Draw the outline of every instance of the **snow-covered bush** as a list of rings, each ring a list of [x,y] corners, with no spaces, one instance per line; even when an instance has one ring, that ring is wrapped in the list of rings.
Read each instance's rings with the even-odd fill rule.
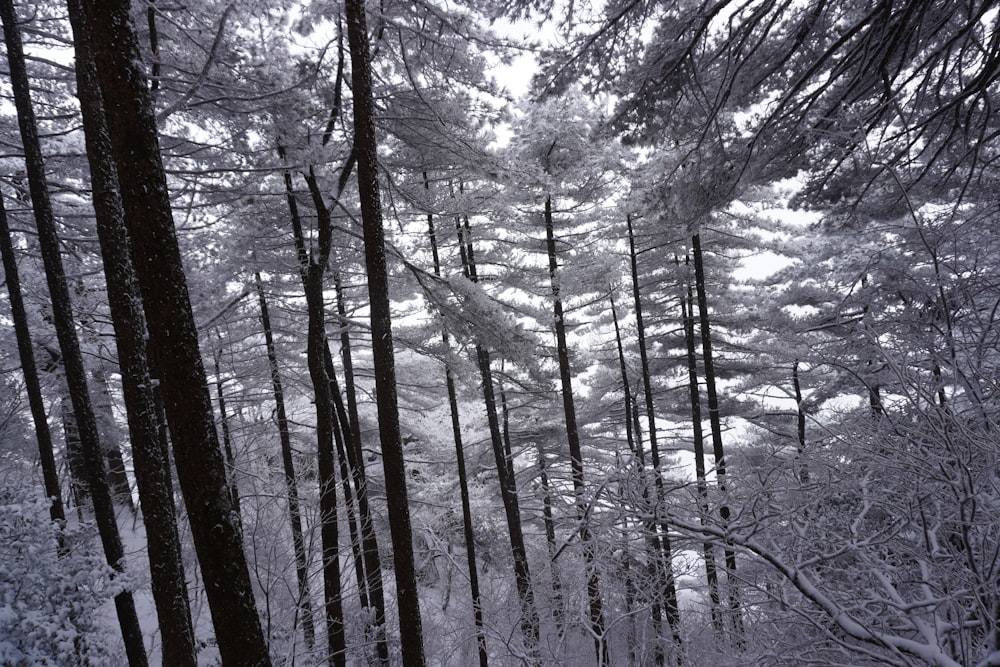
[[[93,534],[92,526],[86,524],[62,529],[49,519],[49,503],[38,491],[8,476],[0,486],[0,664],[10,667],[112,664],[120,641],[102,621],[101,606],[114,595],[109,568],[99,554],[95,553],[87,536]]]

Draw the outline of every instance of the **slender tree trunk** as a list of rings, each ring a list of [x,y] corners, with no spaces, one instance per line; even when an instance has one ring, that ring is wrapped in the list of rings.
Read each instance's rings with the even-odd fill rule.
[[[328,342],[323,352],[327,371],[330,381],[330,392],[334,400],[334,433],[338,459],[342,491],[344,496],[348,527],[359,597],[360,606],[363,610],[369,607],[368,587],[365,572],[362,540],[359,529],[354,492],[352,486],[352,477],[346,453],[350,446],[350,425],[346,423],[346,412],[343,408],[341,394]]]
[[[716,383],[705,279],[703,256],[699,233],[692,236],[692,250],[695,273],[695,282],[703,357],[703,363],[707,402],[715,462],[716,478],[720,491],[725,497],[726,489],[726,466],[723,446],[720,414]],[[729,601],[735,637],[737,645],[742,645],[743,626],[735,550],[727,545],[725,552],[725,562],[729,587]],[[729,504],[724,500],[720,507],[719,512],[724,526],[728,526],[731,516]]]
[[[682,319],[685,335],[689,385],[689,394],[691,406],[696,480],[696,486],[699,502],[699,517],[703,526],[708,516],[708,488],[706,478],[706,469],[700,395],[698,378],[693,309],[694,305],[691,284],[687,285],[687,295],[681,294]],[[714,546],[707,541],[703,543],[703,556],[710,601],[710,610],[712,625],[720,641],[724,634],[724,629],[720,611],[721,602]]]
[[[462,511],[463,531],[467,557],[467,566],[469,578],[477,646],[480,667],[488,667],[488,656],[485,637],[483,612],[479,586],[471,508],[456,388],[451,368],[445,361],[445,376],[456,456],[456,462]],[[429,238],[433,260],[433,269],[436,276],[441,276],[440,263],[433,214],[428,213],[427,217]],[[442,324],[442,340],[443,348],[446,352],[450,350],[450,339],[446,328]],[[425,189],[429,189],[426,172],[424,178]]]
[[[338,522],[336,500],[336,465],[334,453],[335,421],[333,397],[325,357],[327,342],[325,325],[324,274],[332,246],[332,219],[311,168],[305,178],[317,214],[318,244],[317,257],[312,257],[306,248],[304,234],[292,185],[291,174],[287,171],[283,174],[303,288],[306,298],[308,328],[307,339],[307,364],[313,388],[316,412],[317,460],[319,478],[322,568],[324,579],[324,612],[329,663],[341,667],[346,664],[346,644],[340,576]],[[341,173],[339,197],[349,177],[350,161]],[[279,155],[285,155],[279,147]]]
[[[127,568],[105,465],[105,458],[98,432],[79,343],[45,175],[45,170],[30,93],[28,78],[16,13],[11,0],[1,0],[0,7],[11,82],[25,157],[27,176],[56,329],[74,414],[84,454],[96,522],[108,564],[118,573],[123,574]],[[123,590],[114,597],[129,664],[135,666],[148,664],[131,590]]]
[[[179,666],[197,664],[197,654],[176,515],[168,449],[153,390],[145,343],[146,328],[137,279],[131,256],[131,242],[125,227],[116,171],[111,159],[111,146],[92,53],[81,24],[82,12],[78,0],[70,0],[70,18],[78,38],[75,43],[78,93],[82,112],[99,238],[105,270],[108,297],[122,377],[122,386],[131,441],[135,474],[147,537],[153,595],[160,627],[164,663]]]
[[[343,287],[339,272],[334,271],[334,281],[338,315],[340,319],[341,356],[344,372],[345,392],[347,400],[347,420],[341,419],[344,424],[349,425],[348,432],[347,454],[357,497],[368,599],[373,609],[377,652],[382,665],[387,665],[389,657],[385,626],[385,608],[383,579],[377,539],[371,514],[364,455],[362,445],[360,419],[358,414],[357,393],[353,369],[352,348]]]
[[[229,492],[233,507],[242,525],[242,512],[239,491],[237,483],[235,455],[233,449],[231,432],[228,413],[226,407],[220,363],[221,351],[217,350],[213,356],[216,390],[216,396],[218,405],[223,447],[226,463]]]
[[[256,608],[240,529],[228,494],[224,462],[215,431],[211,400],[172,216],[150,95],[143,72],[137,36],[129,12],[129,0],[83,0],[87,21],[79,25],[91,37],[102,98],[116,101],[105,108],[115,165],[120,182],[125,222],[133,244],[132,252],[148,324],[151,354],[155,359],[181,488],[183,492],[223,662],[248,666],[271,664]],[[87,36],[77,33],[77,40]]]
[[[288,421],[282,384],[268,306],[259,272],[255,272],[255,283],[261,315],[261,322],[264,333],[276,409],[275,417],[278,428],[292,537],[298,588],[298,596],[297,603],[302,621],[303,635],[307,648],[312,649],[315,643],[315,630],[309,582],[308,563],[306,558],[298,490]]]
[[[638,416],[638,406],[632,395],[625,359],[622,338],[613,293],[609,292],[609,296],[614,326],[625,400],[625,413],[626,435],[629,448],[635,455],[641,477],[645,480],[646,474],[641,432]],[[647,568],[651,581],[658,582],[662,581],[660,548],[655,521],[646,520],[642,523],[644,528],[648,564]],[[664,655],[662,643],[662,595],[656,589],[650,597],[650,611],[656,639],[654,646],[654,662],[658,667],[664,664]],[[642,490],[643,500],[648,501],[648,488],[644,483]]]
[[[646,407],[651,460],[657,508],[661,506],[665,499],[655,420],[655,412],[642,311],[640,286],[638,276],[637,255],[631,216],[626,216],[630,253],[630,262],[637,331],[638,345]],[[663,588],[664,610],[676,650],[677,663],[683,662],[683,642],[680,633],[680,619],[673,568],[672,548],[667,527],[663,525],[657,538],[663,554],[662,571],[664,579]]]
[[[586,499],[581,447],[572,387],[572,372],[570,367],[564,311],[561,296],[551,197],[547,195],[544,209],[550,282],[553,299],[553,312],[567,439],[570,454],[571,470],[581,540],[583,547],[585,565],[587,572],[587,586],[591,631],[594,637],[596,654],[599,664],[606,665],[609,660],[602,600],[600,593],[600,583],[592,535],[588,524],[589,516]]]
[[[406,477],[399,421],[384,235],[377,169],[377,147],[374,122],[375,112],[372,93],[371,66],[364,0],[347,0],[345,7],[352,67],[355,148],[358,156],[358,184],[361,207],[371,318],[373,356],[376,379],[376,399],[395,569],[402,656],[404,667],[421,667],[425,664],[423,640],[406,484]]]
[[[562,585],[557,560],[559,549],[557,544],[551,494],[547,470],[546,458],[543,449],[539,445],[537,455],[537,463],[539,471],[539,482],[542,494],[542,505],[543,523],[549,560],[552,594],[552,613],[556,626],[557,634],[562,635],[564,631],[565,612],[562,591]],[[502,403],[506,403],[502,395]]]
[[[497,412],[490,357],[489,352],[477,343],[475,347],[482,384],[485,406],[503,505],[507,522],[515,573],[515,581],[521,605],[521,627],[528,653],[532,655],[536,652],[539,638],[539,622],[534,597],[521,521],[516,484],[511,457],[505,452]],[[456,217],[459,247],[465,275],[471,282],[478,282],[473,246],[468,221],[463,222]]]
[[[797,452],[799,459],[804,455],[806,444],[806,416],[803,404],[803,399],[799,377],[799,362],[797,359],[793,364],[792,373],[793,385],[793,389],[796,402],[797,422]],[[808,467],[804,462],[800,462],[798,474],[800,482],[804,484],[809,482],[809,474]]]
[[[346,647],[340,579],[339,540],[336,495],[336,465],[334,453],[334,411],[329,378],[323,356],[326,342],[323,307],[322,266],[313,262],[308,268],[306,291],[308,316],[307,362],[315,394],[319,482],[322,555],[327,643],[331,665],[342,667],[346,666]]]
[[[51,520],[61,525],[65,523],[65,513],[60,490],[53,444],[45,411],[45,407],[32,346],[10,231],[2,194],[0,194],[0,258],[2,258],[21,366],[35,430],[46,496],[50,502],[49,511]]]

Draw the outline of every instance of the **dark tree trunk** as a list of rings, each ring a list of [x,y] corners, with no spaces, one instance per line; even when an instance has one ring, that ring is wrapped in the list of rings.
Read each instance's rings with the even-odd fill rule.
[[[537,461],[539,472],[539,482],[542,495],[542,505],[543,523],[549,560],[552,594],[552,615],[556,625],[557,632],[561,635],[564,629],[565,614],[561,580],[557,560],[559,550],[557,545],[551,495],[545,453],[539,445],[537,455]],[[506,403],[503,393],[501,391],[502,405]]]
[[[620,370],[624,392],[626,436],[629,448],[635,454],[639,472],[644,480],[646,475],[640,423],[638,417],[638,405],[634,402],[627,370],[621,333],[613,293],[609,293],[609,297],[613,319]],[[660,548],[655,521],[646,520],[643,524],[645,535],[648,569],[651,581],[658,582],[662,581]],[[654,646],[654,662],[658,667],[664,664],[664,655],[662,643],[662,595],[656,589],[650,596],[650,611],[656,639]],[[642,491],[643,500],[648,501],[648,488],[644,483]]]
[[[240,503],[240,496],[237,481],[237,472],[228,413],[226,406],[220,363],[221,351],[217,350],[213,356],[213,367],[215,375],[216,397],[218,403],[220,426],[222,434],[223,451],[225,456],[229,493],[233,507],[242,526],[242,511]]]
[[[334,435],[339,467],[341,485],[345,500],[345,505],[360,604],[362,610],[369,607],[368,587],[365,573],[363,549],[357,518],[355,495],[352,485],[352,478],[346,452],[350,446],[348,442],[350,426],[347,422],[347,414],[343,407],[343,402],[328,341],[324,349],[324,359],[328,376],[330,380],[330,392],[334,402]]]
[[[703,526],[708,516],[708,488],[706,478],[706,466],[700,395],[697,368],[697,359],[693,312],[693,298],[691,285],[687,284],[687,295],[681,294],[682,321],[685,335],[689,385],[689,394],[691,406],[696,483],[699,505],[699,517]],[[713,627],[718,638],[723,638],[724,628],[720,612],[721,602],[714,546],[706,540],[703,544],[703,555],[710,602],[710,611]]]
[[[695,273],[695,282],[703,357],[703,364],[709,420],[711,431],[717,483],[720,491],[724,496],[726,492],[726,466],[722,438],[721,422],[718,398],[708,309],[703,256],[699,233],[692,236],[692,250]],[[734,548],[727,546],[724,553],[729,589],[729,603],[737,646],[742,644],[743,626],[738,579],[736,575],[737,566]],[[728,526],[731,515],[728,503],[723,499],[719,512],[724,526]]]
[[[488,656],[485,637],[483,613],[479,585],[469,491],[456,389],[453,374],[446,360],[445,365],[445,376],[456,456],[456,462],[462,511],[463,532],[465,544],[477,646],[480,667],[488,667]],[[439,256],[433,214],[427,213],[428,232],[433,261],[433,269],[436,276],[441,274]],[[450,350],[450,339],[446,328],[442,325],[442,340],[443,348],[446,352]],[[426,173],[424,174],[425,189],[429,189]]]
[[[626,216],[630,253],[630,262],[637,331],[637,342],[640,355],[641,369],[647,416],[650,448],[650,453],[657,507],[661,506],[665,499],[655,420],[655,412],[642,311],[640,286],[638,276],[637,255],[631,216]],[[676,660],[681,663],[683,653],[683,642],[680,633],[680,618],[673,567],[672,548],[667,527],[663,526],[657,538],[663,557],[661,566],[664,579],[663,588],[664,610],[676,649]]]
[[[800,458],[804,455],[806,444],[806,416],[803,404],[803,399],[799,375],[799,363],[797,359],[793,364],[792,371],[793,389],[796,402],[796,411],[797,453]],[[798,474],[800,482],[804,484],[809,481],[809,475],[808,466],[800,460]]]
[[[50,502],[49,511],[51,520],[62,525],[65,521],[65,512],[61,495],[51,434],[48,425],[27,319],[6,211],[0,193],[0,257],[3,263],[21,366],[35,430],[46,496]]]
[[[376,400],[395,570],[402,656],[404,667],[422,667],[425,663],[423,640],[406,485],[406,477],[399,421],[384,235],[377,169],[377,149],[374,120],[375,112],[372,94],[371,67],[364,0],[347,0],[345,7],[352,67],[355,146],[358,158],[358,185],[360,198],[371,316],[372,342],[376,383]]]
[[[95,518],[108,564],[118,573],[125,573],[126,562],[107,476],[104,452],[101,445],[82,358],[47,185],[44,165],[30,93],[28,78],[15,9],[11,0],[3,0],[0,5],[11,82],[25,157],[25,162],[32,204],[52,307],[55,326],[65,370],[68,387],[85,459]],[[130,591],[124,590],[115,596],[115,605],[129,663],[133,666],[148,664],[133,597]]]
[[[325,324],[325,308],[323,288],[325,269],[332,247],[332,219],[312,169],[304,175],[317,215],[318,241],[317,257],[312,257],[306,247],[304,234],[292,185],[291,174],[285,170],[284,179],[300,272],[307,304],[307,363],[313,388],[316,411],[317,453],[320,499],[322,568],[324,576],[324,601],[326,637],[330,663],[339,667],[346,664],[346,643],[340,582],[338,521],[336,507],[336,465],[334,453],[335,416],[330,378],[326,366],[325,353],[327,344]],[[348,161],[340,177],[341,191],[346,184],[351,165]],[[279,155],[284,156],[284,151],[279,148]]]
[[[156,363],[178,476],[186,504],[223,662],[246,666],[271,664],[256,608],[240,529],[228,492],[223,457],[217,440],[209,390],[174,226],[151,100],[144,73],[140,69],[141,55],[127,0],[85,0],[86,32],[90,32],[102,97],[116,102],[105,108],[115,165],[119,178],[126,226],[133,242],[132,252],[148,324],[150,347]]]
[[[357,393],[353,370],[352,347],[342,282],[339,272],[334,272],[334,280],[337,308],[341,326],[341,357],[343,365],[348,419],[344,423],[349,425],[348,429],[347,456],[354,482],[355,492],[357,497],[368,599],[374,612],[374,628],[376,633],[377,651],[381,663],[387,666],[389,658],[385,627],[385,608],[382,572],[377,539],[371,514],[364,455],[362,445],[360,419],[358,414]]]
[[[324,357],[326,342],[323,301],[322,272],[321,265],[313,263],[308,266],[306,288],[308,320],[307,361],[314,392],[317,415],[316,427],[317,433],[322,555],[327,643],[331,664],[340,667],[346,666],[346,648],[340,580],[339,541],[336,495],[336,464],[334,452],[334,417],[333,402]]]
[[[117,347],[137,485],[146,529],[153,595],[160,627],[164,664],[184,666],[197,664],[195,641],[177,524],[167,443],[162,432],[146,354],[145,322],[137,280],[131,257],[131,242],[126,231],[116,172],[111,160],[111,147],[92,54],[80,21],[83,15],[78,0],[70,0],[70,17],[78,38],[75,43],[78,93],[80,100],[90,167],[98,234],[102,251],[110,309]]]
[[[551,197],[545,199],[544,217],[545,221],[550,283],[553,300],[553,315],[565,421],[576,507],[585,565],[587,572],[587,590],[591,628],[594,637],[596,654],[599,664],[606,665],[609,661],[602,601],[600,593],[600,583],[591,531],[589,527],[582,458],[582,451],[575,409],[564,312],[561,296]]]
[[[536,651],[539,637],[539,625],[522,527],[515,477],[510,456],[505,452],[497,412],[491,365],[490,353],[477,343],[475,347],[482,384],[485,406],[503,505],[507,522],[515,573],[515,581],[522,609],[521,624],[528,652],[532,654]],[[471,232],[466,218],[464,225],[460,219],[456,218],[456,228],[465,277],[474,282],[478,282]]]
[[[275,420],[278,428],[292,537],[298,588],[297,604],[299,608],[304,637],[307,648],[312,649],[315,643],[315,630],[309,583],[308,564],[306,559],[297,480],[283,390],[268,306],[259,272],[255,272],[255,283],[261,315],[261,322],[264,333],[275,404]]]

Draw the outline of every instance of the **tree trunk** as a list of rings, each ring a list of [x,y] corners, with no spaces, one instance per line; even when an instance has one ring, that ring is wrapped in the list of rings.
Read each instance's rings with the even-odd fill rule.
[[[515,573],[515,581],[522,609],[521,626],[529,655],[536,653],[539,636],[539,625],[522,527],[513,465],[509,455],[505,452],[497,414],[490,355],[478,342],[475,347],[482,385],[485,406],[503,505],[507,522]],[[478,278],[471,235],[467,218],[464,223],[456,217],[456,226],[464,273],[471,282],[478,282]]]
[[[340,584],[339,541],[336,495],[336,465],[334,453],[334,411],[329,378],[323,356],[326,343],[323,301],[322,266],[313,262],[308,268],[306,289],[308,317],[307,361],[315,396],[320,504],[322,567],[324,578],[324,589],[326,630],[330,664],[340,667],[346,666],[346,645]]]
[[[345,5],[352,70],[355,135],[354,145],[358,155],[358,180],[370,304],[373,354],[376,379],[376,399],[395,569],[402,656],[404,667],[422,667],[425,663],[421,622],[406,485],[406,477],[399,421],[384,235],[377,169],[377,149],[374,120],[375,112],[372,94],[371,67],[364,0],[347,0]]]
[[[609,661],[602,600],[600,593],[600,583],[592,535],[588,524],[589,516],[585,494],[581,444],[575,410],[564,312],[561,296],[551,197],[547,195],[544,210],[550,283],[553,300],[553,313],[565,422],[576,508],[587,576],[587,589],[590,617],[590,629],[594,638],[596,655],[600,665],[606,665]]]
[[[62,525],[65,521],[65,513],[60,490],[53,445],[32,346],[8,221],[2,194],[0,194],[0,257],[3,263],[20,361],[35,431],[46,496],[50,502],[49,511],[51,520]]]
[[[255,272],[254,276],[261,316],[261,322],[264,333],[275,404],[275,418],[278,428],[292,537],[298,588],[297,604],[300,612],[304,638],[307,648],[311,650],[315,643],[315,631],[309,582],[308,563],[306,559],[296,473],[294,467],[293,453],[282,385],[268,306],[259,272]]]
[[[656,506],[659,507],[665,500],[660,459],[658,447],[654,404],[642,312],[640,286],[638,276],[637,255],[631,216],[626,216],[630,253],[630,264],[632,280],[638,343],[649,433],[650,453],[656,498]],[[664,525],[657,538],[663,555],[662,572],[664,577],[663,588],[664,610],[676,650],[676,659],[680,664],[683,654],[683,642],[680,633],[680,619],[673,568],[672,548],[667,527]]]
[[[609,292],[609,298],[611,307],[624,394],[626,435],[629,448],[635,455],[641,477],[645,479],[646,475],[640,423],[638,417],[638,406],[632,395],[625,359],[622,338],[613,293]],[[645,536],[647,559],[647,568],[651,581],[659,583],[662,579],[661,567],[662,563],[659,557],[660,548],[655,521],[644,520],[643,525]],[[662,595],[656,589],[650,596],[650,611],[656,639],[654,646],[654,662],[658,667],[664,664],[664,655],[662,643]],[[644,483],[642,491],[643,500],[648,501],[648,488]]]
[[[311,168],[304,176],[317,214],[318,243],[317,256],[313,257],[306,248],[304,235],[292,184],[291,174],[287,170],[283,174],[303,288],[306,298],[308,327],[307,340],[307,364],[313,388],[316,411],[317,453],[320,499],[322,568],[324,575],[324,601],[326,635],[329,661],[339,667],[346,663],[346,643],[340,582],[338,524],[336,506],[336,464],[334,454],[334,440],[335,418],[332,391],[325,358],[327,342],[325,325],[324,274],[332,246],[332,218]],[[349,161],[340,175],[341,192],[346,184],[351,164]],[[279,148],[279,155],[284,157],[284,151]]]
[[[370,604],[365,570],[362,540],[359,529],[354,490],[352,486],[352,477],[346,454],[349,448],[350,426],[347,422],[347,414],[344,408],[332,356],[328,341],[323,351],[327,373],[330,380],[330,393],[334,400],[334,434],[339,466],[341,485],[345,500],[345,505],[360,604],[362,609],[368,608]]]
[[[456,456],[456,462],[462,511],[463,532],[467,557],[467,566],[470,586],[478,655],[480,667],[488,667],[488,656],[485,637],[483,612],[479,586],[471,508],[456,389],[452,370],[445,360],[445,376]],[[429,238],[433,260],[433,269],[436,276],[441,276],[440,263],[433,214],[428,213],[427,217]],[[442,344],[445,352],[450,351],[450,340],[446,327],[442,326]],[[425,189],[429,189],[426,172],[424,178]]]
[[[705,281],[703,256],[699,233],[692,236],[692,248],[699,319],[707,402],[715,462],[716,478],[720,491],[725,497],[726,489],[726,468],[722,437],[721,422],[716,383]],[[737,564],[734,549],[727,545],[725,552],[725,562],[729,587],[729,603],[732,616],[732,622],[737,645],[742,645],[743,625],[738,581],[736,575]],[[724,499],[719,510],[723,525],[727,527],[732,514],[727,503]]]
[[[25,157],[25,162],[32,204],[52,307],[55,326],[65,370],[70,396],[84,454],[96,522],[108,564],[118,573],[125,573],[126,563],[105,465],[105,458],[98,433],[96,419],[90,397],[65,274],[45,174],[45,170],[30,93],[20,33],[12,0],[3,0],[0,5],[11,82]],[[131,591],[123,590],[115,596],[115,605],[129,663],[132,667],[148,664],[140,628]]]
[[[697,370],[696,346],[694,330],[693,299],[691,284],[687,284],[687,296],[681,294],[681,313],[685,336],[692,421],[696,482],[699,505],[699,517],[703,526],[708,516],[708,488],[706,478],[706,469],[700,395]],[[720,641],[724,634],[724,629],[720,612],[721,602],[714,546],[708,541],[703,543],[703,556],[710,601],[710,610],[712,625]]]
[[[232,438],[224,392],[220,364],[221,351],[216,350],[213,356],[216,391],[216,397],[218,405],[220,425],[227,472],[227,481],[232,505],[242,525],[242,512],[237,481],[235,456],[232,444]]]
[[[111,147],[92,53],[79,22],[83,16],[78,0],[70,0],[70,18],[78,38],[75,43],[78,93],[82,112],[102,258],[104,263],[108,297],[122,377],[122,386],[131,441],[135,474],[147,537],[153,595],[160,627],[164,663],[172,665],[194,665],[198,662],[175,508],[168,449],[159,418],[151,380],[145,341],[146,327],[135,271],[131,257],[131,242],[126,231],[116,172],[111,160]]]
[[[383,579],[377,539],[371,514],[364,455],[362,445],[360,419],[358,414],[356,385],[353,371],[352,346],[345,304],[344,291],[339,272],[334,271],[334,280],[337,308],[341,326],[341,355],[344,371],[345,393],[347,398],[348,434],[347,453],[357,497],[368,599],[373,609],[378,656],[382,665],[387,665],[389,658],[385,627],[385,608]]]
[[[804,455],[806,444],[806,416],[803,404],[803,399],[799,377],[799,363],[797,359],[793,364],[792,371],[793,389],[796,402],[797,446],[797,454],[800,459]],[[800,460],[798,474],[800,482],[804,484],[808,483],[809,479],[809,475],[808,466]]]
[[[91,35],[102,98],[116,101],[105,108],[115,165],[119,177],[126,225],[133,243],[132,252],[148,324],[150,348],[155,359],[179,480],[186,504],[223,662],[245,666],[271,664],[257,612],[240,530],[228,492],[224,462],[215,431],[210,395],[175,231],[149,90],[140,68],[141,56],[134,26],[129,15],[129,0],[85,0],[86,31]]]

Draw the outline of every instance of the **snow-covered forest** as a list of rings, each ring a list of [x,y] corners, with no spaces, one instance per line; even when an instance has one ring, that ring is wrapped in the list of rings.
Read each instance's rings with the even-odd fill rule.
[[[1000,4],[993,0],[612,0],[550,3],[533,0],[202,0],[0,0],[0,251],[0,666],[619,666],[1000,665]]]

